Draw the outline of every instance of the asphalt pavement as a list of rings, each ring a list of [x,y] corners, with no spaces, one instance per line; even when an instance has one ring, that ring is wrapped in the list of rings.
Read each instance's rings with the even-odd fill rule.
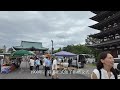
[[[20,69],[21,68],[14,70],[16,71],[11,72],[7,74],[1,74],[0,72],[0,79],[51,79],[51,76],[49,76],[45,77],[44,75],[44,71],[43,66],[40,66],[40,70],[38,71],[32,70],[34,71],[30,71],[28,67],[26,69],[26,65],[24,64],[25,65],[24,68]],[[94,68],[93,66],[85,65],[85,67],[84,68],[71,70],[69,72],[66,70],[58,70],[58,75],[59,79],[90,79],[90,75]]]

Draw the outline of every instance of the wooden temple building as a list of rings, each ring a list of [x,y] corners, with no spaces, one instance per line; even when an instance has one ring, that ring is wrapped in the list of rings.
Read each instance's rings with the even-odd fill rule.
[[[92,38],[95,40],[94,43],[93,43],[87,46],[95,48],[100,51],[110,51],[115,58],[119,56],[117,55],[120,55],[120,11],[90,11],[95,14],[97,14],[89,19],[99,22],[93,25],[88,27],[101,31],[99,33],[91,35],[88,36]]]
[[[25,41],[21,41],[21,45],[19,46],[14,46],[12,47],[16,50],[20,50],[23,49],[24,50],[33,51],[37,54],[42,55],[49,49],[44,47],[43,47],[41,42],[35,42]]]

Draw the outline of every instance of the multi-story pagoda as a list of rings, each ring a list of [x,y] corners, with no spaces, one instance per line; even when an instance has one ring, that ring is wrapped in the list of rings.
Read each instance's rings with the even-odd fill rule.
[[[98,50],[103,51],[111,51],[111,52],[114,57],[118,57],[118,54],[120,54],[120,11],[90,11],[92,12],[96,14],[96,15],[89,19],[99,22],[91,26],[88,27],[90,27],[97,30],[100,30],[100,32],[96,34],[90,35],[89,34],[89,38],[93,38],[91,39],[95,41],[93,42],[89,45],[88,46],[95,48]]]

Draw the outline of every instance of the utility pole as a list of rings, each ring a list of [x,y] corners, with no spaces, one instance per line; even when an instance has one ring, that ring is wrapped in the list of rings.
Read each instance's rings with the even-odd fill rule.
[[[4,44],[3,49],[3,53],[6,53],[6,46]]]
[[[53,45],[53,40],[51,40],[52,44],[52,55],[53,53],[53,48],[54,50]]]

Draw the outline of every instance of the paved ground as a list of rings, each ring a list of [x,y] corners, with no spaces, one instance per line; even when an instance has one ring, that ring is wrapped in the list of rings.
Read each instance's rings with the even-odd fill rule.
[[[49,76],[45,77],[44,75],[44,71],[42,70],[41,70],[37,72],[33,71],[32,73],[29,69],[30,68],[25,68],[24,70],[24,67],[21,71],[21,69],[18,69],[8,74],[0,74],[0,79],[51,79],[51,77]],[[66,70],[62,71],[64,70],[58,72],[59,79],[90,79],[90,75],[92,71],[94,68],[93,66],[87,65],[84,67],[86,68],[73,70],[73,75],[72,72],[71,74],[72,70],[69,74],[67,70]],[[42,69],[42,66],[39,68]]]
[[[42,74],[40,71],[35,73],[34,70],[32,73],[31,71],[27,69],[23,70],[18,69],[18,70],[15,71],[8,74],[0,74],[0,79],[51,79],[51,77],[49,76],[45,77],[44,74],[44,70]],[[59,79],[89,79],[89,77],[79,74],[69,74],[66,72],[61,72],[60,74],[60,71],[58,77],[59,75]]]
[[[96,66],[91,64],[87,64],[87,66],[86,64],[84,68],[81,69],[85,72],[86,72],[84,75],[88,77],[92,77],[91,76],[92,71],[96,68]],[[88,71],[90,73],[87,73]]]

